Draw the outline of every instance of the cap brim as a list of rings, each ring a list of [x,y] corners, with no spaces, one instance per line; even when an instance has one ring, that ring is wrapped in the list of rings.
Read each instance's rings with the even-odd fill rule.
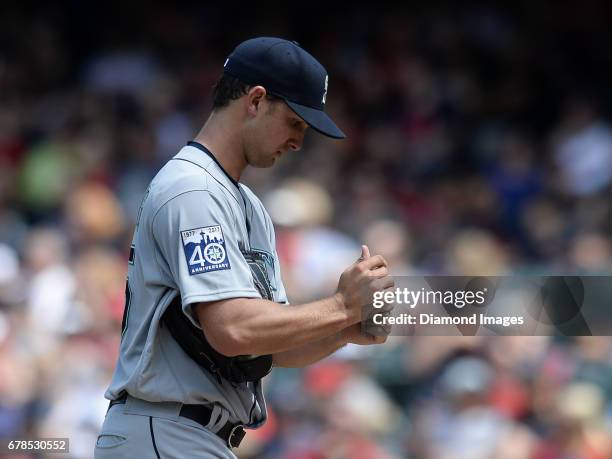
[[[326,113],[321,110],[302,105],[286,100],[285,100],[288,106],[310,126],[310,127],[324,135],[332,138],[341,139],[346,138],[346,136],[336,125]]]

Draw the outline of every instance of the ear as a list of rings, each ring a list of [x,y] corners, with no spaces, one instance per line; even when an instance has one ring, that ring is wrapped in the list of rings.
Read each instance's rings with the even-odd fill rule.
[[[247,108],[248,114],[255,117],[260,109],[261,101],[266,97],[266,91],[264,87],[260,86],[254,86],[249,89],[247,96]]]

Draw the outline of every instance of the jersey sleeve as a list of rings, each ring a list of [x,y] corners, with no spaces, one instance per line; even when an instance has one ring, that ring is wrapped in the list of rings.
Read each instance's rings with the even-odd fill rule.
[[[184,312],[197,327],[199,324],[190,305],[199,302],[206,302],[241,297],[256,298],[260,296],[253,283],[251,271],[240,250],[239,241],[240,228],[236,226],[236,220],[231,212],[229,205],[207,191],[189,191],[173,198],[164,204],[155,215],[152,222],[152,232],[162,258],[160,262],[166,264],[176,286],[180,292]]]

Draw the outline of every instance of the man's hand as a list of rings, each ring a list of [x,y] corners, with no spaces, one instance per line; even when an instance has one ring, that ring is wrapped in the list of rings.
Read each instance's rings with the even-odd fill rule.
[[[349,343],[360,345],[366,345],[381,344],[385,343],[387,339],[387,335],[376,336],[362,333],[362,327],[361,323],[357,323],[348,327],[341,332],[345,341]]]
[[[380,255],[370,256],[369,250],[367,246],[363,245],[361,255],[357,261],[344,271],[340,278],[337,291],[335,296],[338,302],[344,306],[349,316],[349,320],[351,324],[359,323],[362,319],[362,311],[366,308],[371,308],[374,292],[383,290],[394,286],[394,281],[389,275],[387,264],[386,260]]]

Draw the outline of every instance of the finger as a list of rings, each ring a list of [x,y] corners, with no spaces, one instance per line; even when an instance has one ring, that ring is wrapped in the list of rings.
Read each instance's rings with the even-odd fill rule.
[[[358,257],[358,262],[364,261],[366,259],[370,257],[370,254],[369,249],[367,245],[362,245],[361,248],[361,253],[359,259]]]
[[[384,302],[381,306],[374,307],[371,305],[367,305],[363,308],[361,316],[362,321],[372,321],[374,316],[381,314],[384,316],[390,316],[394,310],[397,305],[395,302]]]
[[[381,327],[386,325],[389,317],[391,317],[393,313],[393,306],[386,305],[383,308],[374,310],[368,310],[367,313],[362,315],[362,320],[361,324],[365,326],[368,331],[372,328],[376,329],[377,327]],[[378,319],[375,321],[375,317]]]
[[[374,330],[373,334],[372,332],[366,331],[361,334],[361,339],[358,340],[360,344],[364,345],[381,344],[386,342],[388,335],[380,330]]]
[[[362,331],[362,336],[366,342],[363,344],[374,344],[376,340],[380,338],[383,334],[382,331],[377,329],[377,327],[367,327],[367,328],[363,333]]]
[[[362,345],[362,346],[376,344],[375,338],[369,335],[363,335],[358,339],[354,341],[355,344]]]
[[[372,340],[372,344],[382,344],[386,342],[387,338],[387,336],[385,335],[375,335]]]
[[[383,266],[387,267],[387,261],[380,255],[375,255],[365,259],[361,262],[362,266],[366,269],[372,269],[377,268]]]
[[[382,278],[388,276],[389,272],[387,267],[385,266],[381,266],[381,267],[371,270],[368,272],[368,276],[378,278]]]
[[[396,303],[392,302],[394,303],[384,303],[380,308],[376,308],[374,312],[377,313],[381,313],[384,315],[390,315],[390,314],[394,309],[396,305]]]
[[[371,288],[376,291],[388,290],[394,287],[395,283],[394,278],[389,276],[385,276],[387,277],[382,277],[374,279],[370,283]]]

